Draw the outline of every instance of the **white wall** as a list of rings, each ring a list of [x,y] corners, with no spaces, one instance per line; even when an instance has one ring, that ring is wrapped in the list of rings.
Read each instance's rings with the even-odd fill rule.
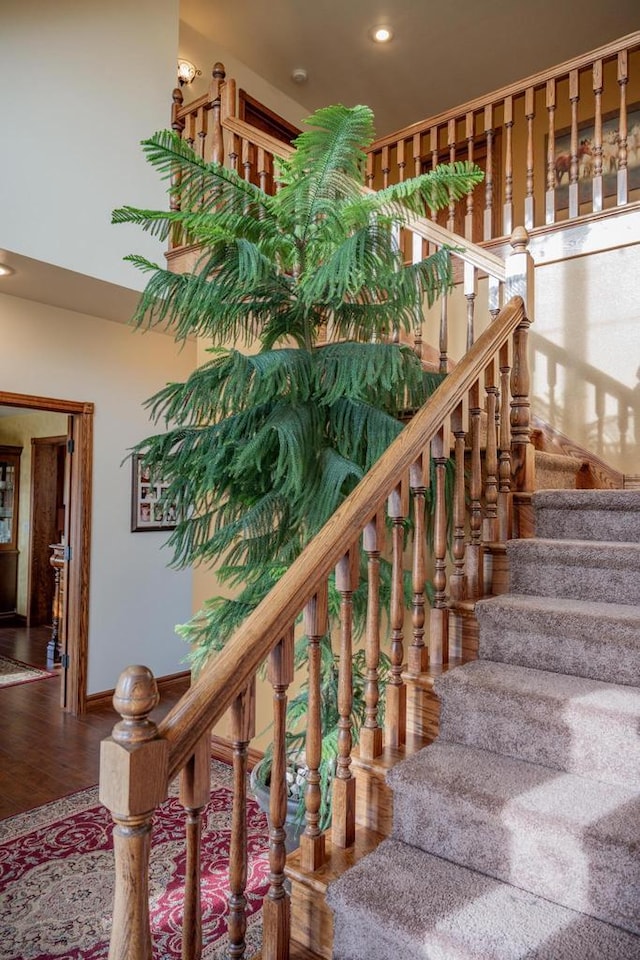
[[[155,259],[163,254],[160,245],[131,226],[110,226],[111,209],[126,203],[144,207],[166,207],[165,188],[142,157],[139,140],[170,124],[171,89],[175,86],[178,27],[178,0],[24,0],[0,4],[0,85],[3,91],[3,147],[0,153],[0,248],[140,290],[143,282],[137,270],[121,261],[128,252],[141,252]]]
[[[183,88],[185,104],[208,91],[213,65],[218,61],[223,63],[227,77],[236,80],[238,90],[241,88],[264,105],[297,126],[310,114],[309,110],[266,81],[249,67],[218,44],[212,46],[210,38],[204,36],[184,22],[180,20],[179,47],[180,56],[193,62],[201,71],[201,76],[196,78],[191,85]]]
[[[130,533],[131,464],[120,465],[129,447],[154,431],[141,403],[169,380],[185,379],[196,363],[196,344],[188,344],[180,351],[167,334],[135,332],[125,325],[0,294],[0,329],[1,333],[0,382],[4,391],[95,403],[88,693],[114,688],[119,672],[129,663],[146,663],[158,677],[184,669],[185,644],[174,634],[174,625],[190,618],[192,572],[167,569],[171,551],[161,548],[167,536],[162,532]]]

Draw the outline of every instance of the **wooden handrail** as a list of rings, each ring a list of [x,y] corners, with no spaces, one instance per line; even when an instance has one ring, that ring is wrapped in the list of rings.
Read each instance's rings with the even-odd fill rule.
[[[439,246],[451,246],[457,257],[500,281],[504,281],[506,276],[505,263],[501,258],[475,243],[451,232],[438,224],[423,217],[412,216],[407,225],[410,230],[426,240]]]
[[[235,117],[223,117],[220,122],[223,128],[240,137],[251,141],[253,145],[270,153],[275,157],[286,158],[293,155],[295,149],[267,133],[262,131],[248,123]]]
[[[486,103],[500,101],[507,97],[522,93],[525,89],[542,86],[549,80],[567,75],[571,71],[590,66],[596,60],[609,58],[620,51],[640,45],[640,31],[636,31],[621,38],[551,68],[546,69],[523,79],[477,97],[463,104],[412,124],[375,141],[370,148],[370,152],[376,152],[401,140],[405,140],[430,127],[444,124],[449,120],[483,108]]]
[[[216,657],[203,671],[192,687],[159,725],[157,734],[169,744],[169,779],[173,778],[187,762],[200,738],[219,720],[250,681],[260,665],[286,632],[304,605],[319,590],[321,583],[344,555],[346,545],[356,538],[396,486],[400,475],[415,462],[485,368],[488,361],[526,319],[523,299],[515,297],[478,339],[471,349],[328,522]]]

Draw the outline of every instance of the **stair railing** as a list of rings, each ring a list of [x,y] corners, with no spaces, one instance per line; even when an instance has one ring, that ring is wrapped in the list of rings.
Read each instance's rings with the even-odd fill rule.
[[[264,600],[157,727],[148,717],[157,701],[157,686],[148,668],[131,666],[121,675],[113,702],[122,719],[102,746],[100,796],[114,819],[115,891],[110,960],[152,960],[152,941],[149,908],[149,858],[154,811],[167,795],[170,783],[179,775],[186,822],[186,862],[183,958],[197,960],[202,951],[202,911],[199,892],[201,815],[209,796],[210,729],[230,711],[234,786],[228,925],[229,955],[240,958],[245,952],[247,851],[246,835],[246,779],[248,746],[255,729],[255,675],[266,660],[273,693],[273,766],[270,808],[270,886],[263,905],[263,958],[284,960],[289,954],[291,904],[285,881],[286,744],[285,719],[288,688],[293,679],[293,641],[295,620],[302,613],[309,644],[310,706],[306,829],[301,839],[301,861],[308,869],[318,869],[326,861],[328,841],[318,828],[319,702],[318,641],[327,632],[327,581],[333,570],[341,599],[338,762],[333,784],[333,818],[329,844],[340,849],[353,846],[356,826],[356,782],[352,770],[351,698],[352,606],[362,548],[369,571],[367,630],[367,718],[360,747],[365,756],[379,756],[383,744],[402,746],[407,738],[407,691],[403,676],[405,661],[415,674],[448,655],[448,595],[469,599],[481,594],[484,543],[508,532],[511,503],[518,491],[527,489],[530,463],[527,337],[531,317],[524,303],[533,277],[525,234],[514,237],[515,249],[505,268],[505,295],[510,299],[432,396]],[[391,680],[388,684],[384,732],[378,728],[376,706],[379,694],[377,674],[381,627],[379,557],[383,548],[384,513],[391,519],[392,597],[388,620],[390,630]],[[423,519],[430,456],[435,461],[435,598],[426,639],[425,565],[428,559]],[[410,509],[414,518],[412,637],[408,645],[404,638],[403,583],[403,536]],[[447,508],[443,477],[453,442],[457,481],[454,505],[453,572],[449,578],[446,547]],[[488,397],[485,477],[480,472],[480,412],[483,394]],[[465,508],[465,445],[470,436],[472,470],[470,512]]]
[[[478,242],[511,235],[516,222],[528,229],[602,211],[608,197],[615,207],[627,205],[631,188],[637,188],[640,171],[640,108],[629,104],[629,89],[637,92],[640,73],[640,32],[635,32],[583,55],[383,137],[372,145],[368,158],[367,185],[376,189],[431,169],[439,163],[467,159],[484,167],[486,179],[463,202],[451,202],[442,219],[448,229]]]

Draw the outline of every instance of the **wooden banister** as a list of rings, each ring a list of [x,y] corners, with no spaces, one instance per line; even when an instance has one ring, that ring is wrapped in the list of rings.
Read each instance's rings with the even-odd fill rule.
[[[468,113],[484,109],[486,104],[499,102],[518,94],[530,87],[536,88],[544,86],[549,81],[568,74],[572,71],[590,67],[596,60],[609,58],[640,45],[640,30],[550,68],[538,72],[524,79],[507,85],[487,94],[476,97],[454,108],[443,111],[424,120],[413,123],[375,141],[370,148],[371,153],[393,145],[400,140],[408,140],[417,134],[434,127],[446,124],[453,118],[461,117]]]
[[[396,487],[398,477],[416,461],[439,429],[444,419],[452,414],[460,399],[484,371],[488,357],[497,354],[500,347],[526,318],[523,300],[516,297],[480,336],[470,351],[449,375],[431,399],[412,420],[316,537],[224,648],[203,671],[192,687],[159,725],[158,733],[169,745],[169,778],[174,778],[193,752],[195,743],[221,718],[296,617],[302,606],[318,592],[322,583],[344,554],[344,544],[355,539]]]

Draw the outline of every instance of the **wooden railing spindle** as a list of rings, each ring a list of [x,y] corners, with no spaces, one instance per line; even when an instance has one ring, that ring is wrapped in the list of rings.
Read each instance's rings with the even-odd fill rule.
[[[182,960],[200,960],[202,949],[201,869],[200,860],[202,825],[202,812],[210,798],[210,738],[208,734],[200,740],[192,757],[181,773],[180,784],[180,801],[186,812],[186,858],[184,892]],[[230,851],[230,874],[234,868],[234,855]],[[242,956],[242,954],[232,954],[232,956]]]
[[[513,229],[513,156],[512,139],[513,117],[513,95],[504,98],[503,115],[503,122],[506,133],[505,138],[505,180],[503,214],[503,234],[510,235]]]
[[[603,82],[603,63],[600,58],[594,62],[592,70],[593,74],[593,86],[595,105],[593,151],[592,190],[592,208],[595,213],[603,210],[603,155],[602,104]],[[582,149],[587,146],[582,143],[578,147],[582,158]]]
[[[477,270],[473,265],[465,261],[463,271],[463,280],[464,294],[466,302],[466,348],[468,352],[475,340],[475,302],[477,295]]]
[[[229,957],[240,960],[245,955],[246,943],[246,889],[248,869],[247,832],[247,804],[246,799],[248,756],[248,745],[255,735],[255,712],[256,694],[254,677],[250,685],[236,698],[230,710],[231,722],[231,737],[233,752],[233,801],[230,849],[230,868],[229,875],[230,887],[228,933]]]
[[[617,171],[617,205],[623,205],[628,202],[628,133],[627,110],[628,60],[628,50],[618,52],[617,65],[617,79],[620,94]],[[640,131],[635,131],[635,139],[636,161],[640,150]]]
[[[439,373],[448,373],[448,296],[445,292],[441,298],[440,324],[439,335]]]
[[[286,771],[286,713],[288,688],[294,678],[294,636],[292,627],[270,653],[268,660],[268,677],[273,689],[273,751],[270,792],[270,886],[263,903],[263,960],[287,960],[289,953],[290,921],[290,899],[285,887],[286,839],[285,822],[287,806]]]
[[[471,165],[474,161],[474,113],[470,111],[466,113],[465,122],[465,132],[467,143],[467,159]],[[474,190],[469,190],[467,194],[466,203],[465,228],[465,237],[470,240],[473,240]]]
[[[468,402],[470,425],[471,451],[471,463],[469,487],[470,503],[470,540],[466,552],[467,597],[473,599],[481,597],[484,591],[483,576],[482,521],[482,506],[481,502],[482,488],[481,433],[480,383],[476,381],[469,390]]]
[[[404,625],[403,554],[404,522],[407,515],[406,490],[399,485],[388,498],[388,514],[392,522],[391,538],[392,542],[392,574],[390,610],[391,643],[390,658],[391,662],[390,677],[387,689],[387,701],[385,715],[385,741],[388,745],[396,747],[402,745],[406,738],[406,687],[402,679],[402,671],[404,655]]]
[[[222,63],[216,62],[213,68],[211,85],[210,90],[212,103],[211,107],[212,117],[212,144],[211,161],[222,164],[224,161],[224,147],[221,120],[221,91],[222,85],[225,79],[225,70]]]
[[[410,486],[413,493],[413,514],[414,520],[413,541],[412,576],[413,602],[412,607],[412,641],[408,653],[408,668],[410,672],[417,674],[427,669],[429,660],[427,647],[424,642],[426,561],[425,507],[427,481],[429,464],[422,458],[410,467]]]
[[[447,519],[445,489],[445,474],[447,459],[445,451],[445,430],[443,426],[431,442],[431,455],[435,465],[436,483],[434,513],[434,559],[435,563],[434,582],[434,599],[430,620],[430,643],[429,660],[435,663],[447,663],[449,644],[449,613],[446,590]]]
[[[499,529],[498,520],[498,461],[496,416],[497,412],[497,398],[498,390],[495,377],[495,362],[492,360],[485,369],[485,378],[487,432],[485,462],[485,512],[483,538],[485,542],[495,542],[498,538]]]
[[[325,862],[325,837],[319,826],[321,801],[320,778],[321,747],[322,743],[321,712],[321,658],[320,641],[328,632],[328,592],[326,580],[323,586],[304,608],[304,628],[308,642],[308,682],[309,688],[305,761],[307,769],[307,784],[305,794],[306,826],[300,840],[300,856],[303,870],[316,871]]]
[[[437,126],[432,126],[430,132],[431,170],[435,169],[437,167],[439,160],[439,130]],[[435,222],[437,219],[437,211],[435,208],[431,210],[431,220]]]
[[[493,171],[494,167],[493,154],[494,129],[493,124],[493,104],[487,104],[484,110],[484,127],[486,138],[486,158],[485,181],[485,205],[483,221],[483,240],[489,240],[493,238],[493,206],[494,184]]]
[[[367,605],[365,652],[366,657],[365,710],[365,720],[360,733],[360,754],[363,759],[372,759],[382,754],[382,728],[378,722],[379,685],[380,625],[380,558],[383,539],[383,525],[381,516],[377,515],[365,528],[363,535],[363,548],[367,557],[368,596]]]
[[[533,87],[528,87],[525,92],[525,114],[527,125],[526,170],[526,191],[524,213],[524,221],[526,229],[532,229],[535,225],[534,169],[534,131],[535,109],[535,92]]]
[[[571,70],[569,76],[569,82],[571,113],[570,156],[569,185],[569,217],[574,218],[578,216],[579,210],[579,196],[578,179],[579,175],[578,152],[578,114],[579,92],[579,70]]]
[[[465,446],[466,434],[463,423],[463,404],[459,403],[452,415],[451,427],[455,440],[454,452],[455,468],[455,480],[453,504],[453,546],[452,551],[454,568],[449,581],[451,599],[455,602],[463,600],[466,596],[465,575],[464,570],[465,550]]]
[[[413,150],[414,172],[414,177],[420,176],[422,172],[421,136],[419,133],[415,133],[412,139]]]
[[[452,164],[456,162],[456,119],[450,119],[447,128],[449,156],[449,163]],[[455,227],[456,202],[451,191],[448,209],[447,229],[453,232]]]
[[[511,365],[509,351],[509,344],[505,343],[500,350],[499,357],[500,379],[499,410],[499,482],[498,503],[499,537],[500,541],[504,542],[512,536],[511,486],[511,446],[510,423],[510,383]]]
[[[354,545],[337,565],[335,573],[336,587],[341,596],[340,619],[340,644],[338,686],[338,748],[336,769],[333,784],[332,843],[342,848],[350,847],[355,839],[355,781],[351,768],[352,735],[351,716],[353,697],[352,657],[353,653],[353,592],[359,581],[359,562],[358,549]]]
[[[546,86],[546,106],[548,114],[547,157],[547,187],[545,197],[545,224],[551,224],[555,223],[555,215],[556,197],[555,193],[556,179],[555,156],[555,122],[556,100],[556,79],[548,79]]]

